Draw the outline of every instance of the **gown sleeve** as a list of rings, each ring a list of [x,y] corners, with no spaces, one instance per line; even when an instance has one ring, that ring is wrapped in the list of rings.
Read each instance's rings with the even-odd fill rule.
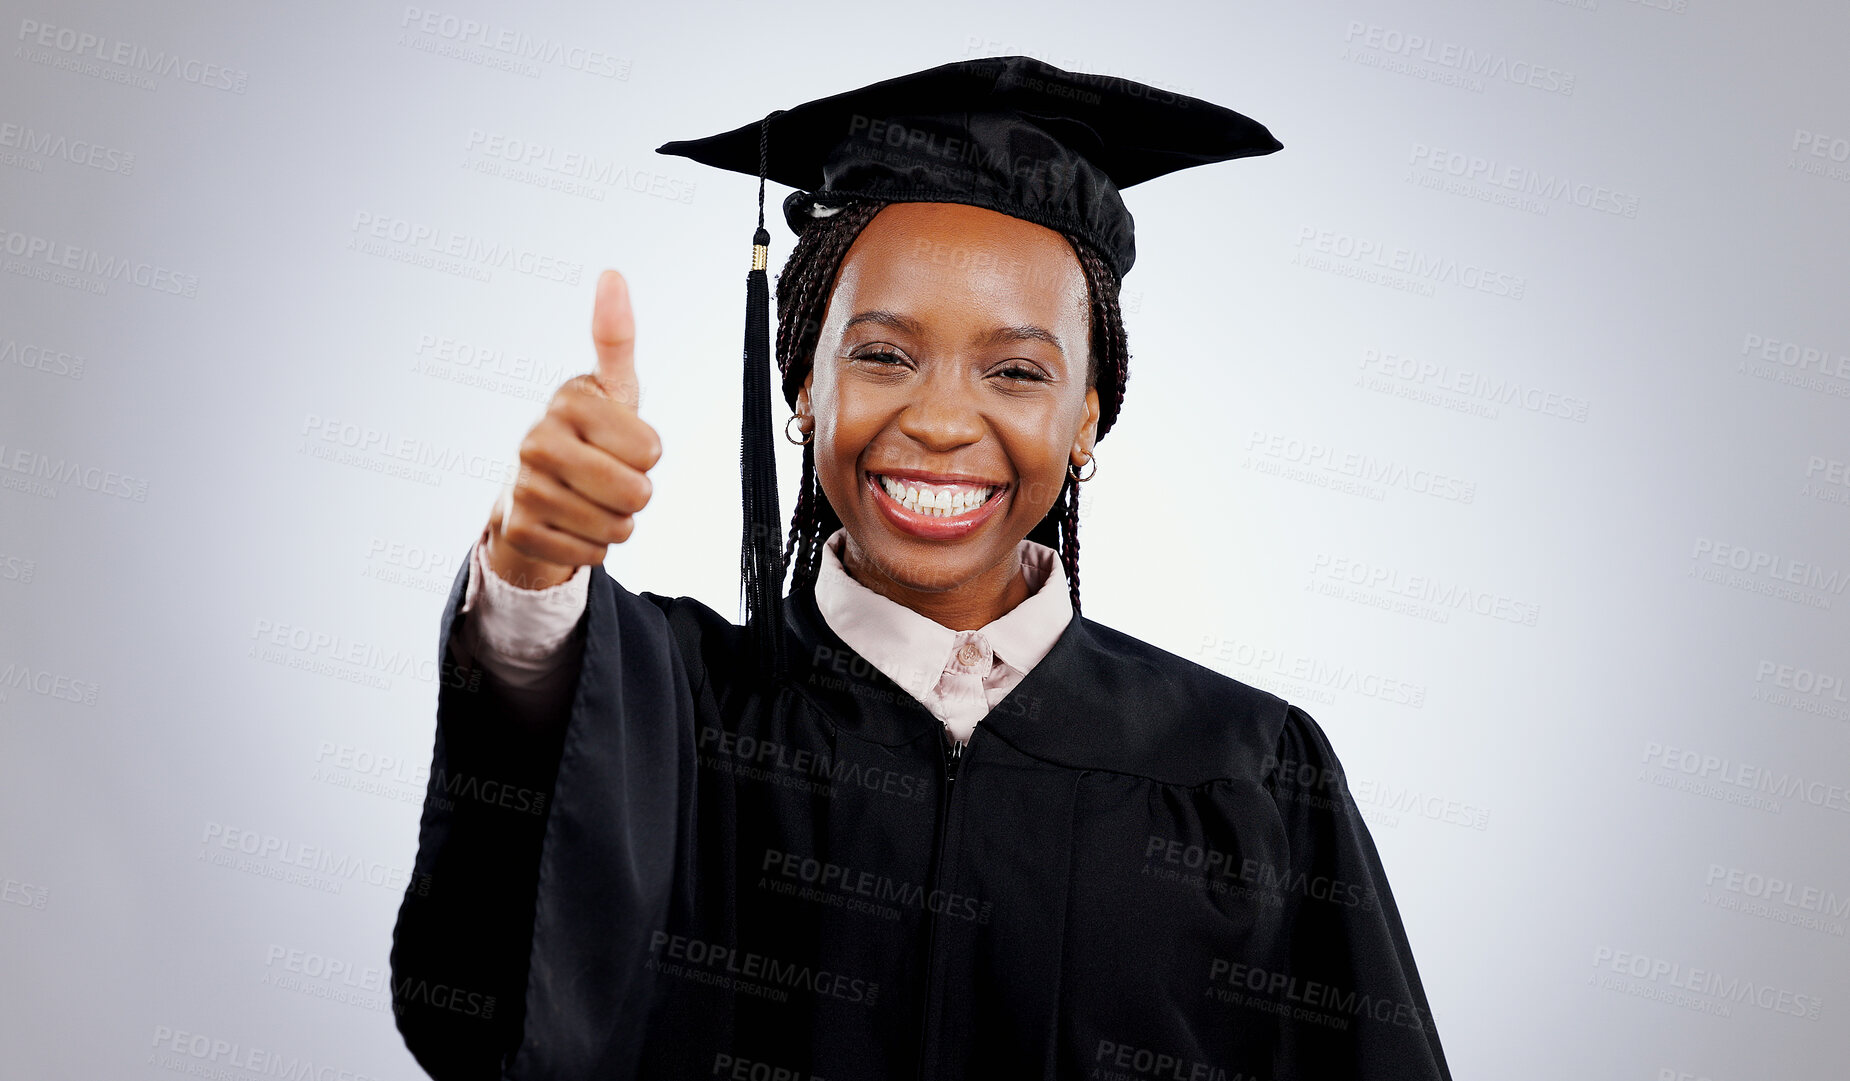
[[[1449,1081],[1450,1075],[1412,952],[1379,855],[1348,786],[1343,769],[1323,730],[1305,711],[1291,705],[1266,780],[1284,825],[1289,848],[1291,892],[1298,898],[1289,933],[1289,974],[1268,984],[1268,993],[1291,1000],[1293,1021],[1285,1025],[1277,1077],[1387,1081]]]
[[[577,634],[587,605],[590,566],[581,566],[567,581],[548,588],[530,589],[505,581],[488,565],[484,539],[477,539],[470,559],[461,620],[450,644],[451,656],[459,665],[483,668],[484,676],[519,714],[519,722],[532,728],[558,724],[576,683],[582,635]]]
[[[663,926],[681,877],[682,848],[692,843],[693,762],[691,685],[699,684],[700,629],[687,615],[694,602],[626,591],[599,566],[591,568],[579,656],[572,667],[569,712],[563,722],[534,727],[516,722],[520,709],[478,668],[459,665],[455,648],[469,570],[466,561],[455,580],[441,620],[438,645],[441,658],[435,740],[414,868],[392,933],[391,985],[396,1024],[417,1061],[437,1081],[559,1073],[571,1076],[628,1076],[635,1064],[611,1059],[612,1032],[639,1031],[654,979],[644,963],[652,930]]]

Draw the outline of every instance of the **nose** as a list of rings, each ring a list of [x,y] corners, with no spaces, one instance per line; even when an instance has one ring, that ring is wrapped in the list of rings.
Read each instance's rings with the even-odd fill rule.
[[[931,373],[918,387],[917,394],[899,415],[898,426],[901,432],[928,450],[940,452],[975,443],[982,438],[984,424],[976,402],[966,382],[952,365],[934,365]]]

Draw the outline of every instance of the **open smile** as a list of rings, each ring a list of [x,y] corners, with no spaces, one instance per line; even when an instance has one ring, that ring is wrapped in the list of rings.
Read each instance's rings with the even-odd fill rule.
[[[955,539],[968,534],[989,517],[1003,504],[1009,485],[979,480],[947,480],[929,479],[913,474],[886,474],[869,472],[867,476],[868,487],[876,503],[892,523],[904,532],[931,539]]]

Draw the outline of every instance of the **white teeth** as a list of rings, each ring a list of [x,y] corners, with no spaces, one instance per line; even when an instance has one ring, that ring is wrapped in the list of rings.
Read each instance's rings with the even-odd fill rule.
[[[996,486],[932,485],[903,484],[881,474],[878,479],[885,491],[898,502],[917,513],[939,517],[954,516],[968,511],[986,502],[996,490]]]

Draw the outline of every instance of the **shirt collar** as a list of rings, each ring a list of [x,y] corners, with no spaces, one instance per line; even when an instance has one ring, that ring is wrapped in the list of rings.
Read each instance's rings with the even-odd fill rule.
[[[846,540],[846,528],[838,528],[824,543],[814,592],[818,609],[830,628],[864,659],[916,699],[926,701],[953,656],[960,634],[862,585],[846,572],[839,553]],[[1016,548],[1031,595],[1005,614],[980,628],[998,662],[1025,674],[1045,657],[1071,621],[1073,613],[1066,576],[1056,551],[1025,537]]]

